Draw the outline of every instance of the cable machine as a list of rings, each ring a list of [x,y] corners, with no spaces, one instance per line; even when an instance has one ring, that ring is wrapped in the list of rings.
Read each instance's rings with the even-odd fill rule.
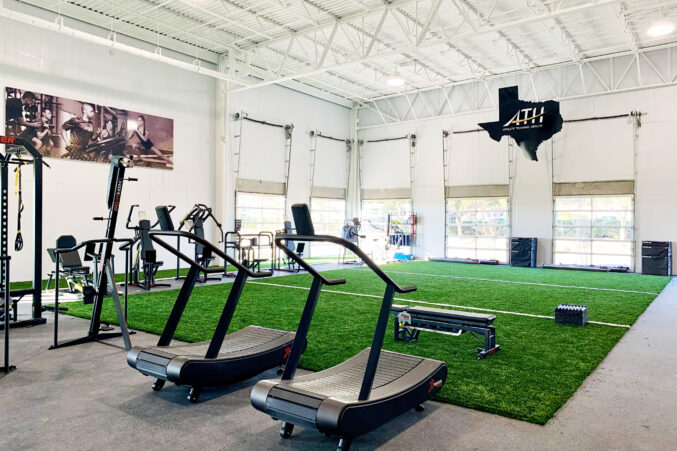
[[[0,136],[0,145],[5,146],[5,152],[0,154],[0,189],[2,193],[2,200],[0,210],[2,229],[0,241],[0,256],[7,257],[0,269],[0,288],[5,294],[5,307],[3,311],[5,322],[0,325],[0,330],[6,327],[22,327],[33,326],[46,323],[46,319],[42,317],[42,283],[43,219],[42,215],[43,199],[43,165],[49,167],[43,160],[41,155],[29,141],[19,138]],[[9,200],[9,167],[13,165],[17,167],[17,183],[20,183],[21,167],[33,164],[33,270],[32,285],[30,289],[14,290],[6,290],[10,285],[9,274],[5,271],[5,266],[9,266],[8,238],[9,226],[8,206]],[[32,296],[32,313],[30,319],[19,320],[17,312],[18,301],[26,295]],[[23,205],[20,199],[18,215],[19,226],[15,243],[15,250],[19,251],[23,246],[20,222]]]

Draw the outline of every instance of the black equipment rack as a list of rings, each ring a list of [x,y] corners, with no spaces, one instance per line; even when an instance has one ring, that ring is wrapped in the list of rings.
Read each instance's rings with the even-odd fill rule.
[[[9,322],[9,327],[28,327],[47,323],[46,319],[42,317],[42,267],[43,233],[43,165],[49,167],[43,160],[42,156],[28,140],[6,136],[0,136],[0,145],[5,145],[5,152],[0,154],[0,188],[2,200],[0,211],[2,232],[0,234],[0,256],[8,256],[8,243],[9,219],[8,214],[9,192],[8,185],[10,165],[20,165],[33,164],[33,270],[32,285],[30,289],[10,290],[9,298],[22,298],[28,295],[32,296],[32,313],[30,319],[19,320],[17,314],[17,303],[12,300],[13,308],[12,321]],[[4,265],[0,269],[0,285],[5,282],[9,284],[9,278],[4,276]],[[30,159],[22,158],[22,148],[29,153]],[[7,322],[0,324],[0,330],[4,329]],[[9,315],[9,311],[5,309],[5,316]],[[0,286],[0,290],[4,290],[4,287]]]

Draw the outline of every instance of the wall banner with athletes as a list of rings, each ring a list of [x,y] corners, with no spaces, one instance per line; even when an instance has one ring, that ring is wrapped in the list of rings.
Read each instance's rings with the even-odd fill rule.
[[[39,152],[46,157],[107,163],[116,155],[134,156],[135,164],[139,166],[166,169],[173,169],[173,120],[145,114],[13,88],[6,88],[6,135],[30,140]]]

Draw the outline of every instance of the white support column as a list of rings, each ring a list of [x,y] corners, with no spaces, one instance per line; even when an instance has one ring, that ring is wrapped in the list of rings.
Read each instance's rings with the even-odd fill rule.
[[[443,229],[444,243],[443,256],[447,259],[448,239],[448,225],[447,223],[449,215],[448,209],[449,205],[447,199],[447,188],[450,184],[450,142],[451,132],[448,130],[442,130],[442,142],[443,186],[442,184],[443,192],[444,209],[445,215],[442,223]]]
[[[641,232],[639,228],[639,210],[641,206],[638,200],[639,190],[638,192],[639,178],[638,153],[641,122],[641,113],[637,111],[632,112],[633,140],[633,176],[634,182],[633,205],[633,239],[634,243],[633,250],[633,271],[642,273],[642,259]]]
[[[229,230],[229,221],[230,212],[228,208],[231,195],[232,187],[229,182],[228,171],[229,140],[228,107],[228,93],[229,89],[228,82],[218,79],[216,89],[215,128],[213,177],[214,181],[214,212],[215,216],[222,224],[224,231]],[[227,55],[220,55],[217,71],[226,73],[229,65]],[[222,238],[218,235],[218,230],[214,229],[212,239],[215,244]]]
[[[361,147],[358,141],[358,135],[357,131],[358,125],[358,106],[354,102],[350,115],[350,138],[353,142],[350,158],[350,168],[348,186],[346,208],[346,213],[348,218],[361,217],[361,200],[360,167],[360,157]]]

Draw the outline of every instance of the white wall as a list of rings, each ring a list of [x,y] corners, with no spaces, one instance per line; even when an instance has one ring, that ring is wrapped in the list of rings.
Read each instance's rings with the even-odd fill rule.
[[[554,151],[554,178],[556,182],[623,180],[634,179],[633,145],[636,145],[638,241],[647,240],[677,241],[677,86],[562,101],[561,113],[565,120],[628,113],[634,109],[645,113],[637,140],[633,143],[633,126],[625,119],[565,124],[562,132],[541,146],[538,152],[539,162],[528,161],[517,148],[513,201],[512,236],[538,237],[549,242],[552,237],[551,159]],[[444,208],[441,130],[475,129],[478,123],[497,119],[497,111],[492,111],[360,130],[360,139],[415,133],[418,139],[414,193],[415,208],[420,216],[420,238],[419,257],[444,255]],[[464,135],[456,135],[451,138],[452,155],[450,179],[452,185],[507,183],[507,139],[495,144],[485,133]],[[545,249],[546,261],[550,259],[550,249]],[[641,269],[639,257],[636,262],[637,269]],[[520,90],[526,92],[528,86],[520,86]],[[363,114],[371,114],[363,109]]]
[[[279,86],[272,85],[261,88],[231,93],[228,100],[230,145],[231,154],[239,144],[238,137],[241,122],[233,120],[233,114],[244,111],[250,118],[277,124],[293,124],[292,153],[288,193],[288,205],[309,202],[310,188],[310,150],[311,142],[310,131],[318,130],[324,135],[345,139],[350,137],[350,109],[334,104]],[[277,182],[284,182],[284,132],[278,128],[259,125],[244,120],[241,141],[241,167],[240,178]],[[344,179],[346,160],[344,143],[333,144],[318,138],[315,185],[319,187],[344,187],[339,183]],[[234,182],[232,167],[228,170],[226,228],[232,230],[234,222]],[[327,171],[334,171],[333,176],[326,176]]]
[[[131,235],[123,227],[131,203],[140,204],[151,219],[155,219],[154,206],[165,204],[176,205],[175,223],[196,202],[212,204],[214,130],[215,82],[211,79],[144,59],[128,55],[54,33],[0,19],[0,87],[9,86],[171,118],[174,122],[174,167],[173,171],[134,167],[127,174],[140,180],[136,183],[128,182],[124,188],[118,226],[118,237]],[[90,220],[94,216],[106,216],[105,201],[109,166],[105,164],[53,159],[46,159],[53,168],[45,170],[44,191],[44,247],[52,247],[60,234],[73,234],[79,240],[103,237],[106,224]],[[12,252],[12,280],[26,280],[31,277],[32,233],[31,189],[32,175],[27,171],[24,180],[26,210],[23,219],[25,247],[21,253]],[[52,269],[52,264],[45,251],[43,275]],[[16,212],[15,197],[10,198],[10,218],[14,218]],[[175,260],[159,250],[159,257],[168,263]],[[14,239],[15,219],[11,220],[10,241]],[[119,272],[124,260],[117,258]],[[4,124],[4,117],[0,117],[0,124]]]
[[[400,136],[368,136],[360,148],[362,158],[361,162],[362,174],[362,190],[410,188],[410,142],[409,138],[380,142],[366,142],[370,139],[378,140],[382,138],[401,138],[404,134]]]

